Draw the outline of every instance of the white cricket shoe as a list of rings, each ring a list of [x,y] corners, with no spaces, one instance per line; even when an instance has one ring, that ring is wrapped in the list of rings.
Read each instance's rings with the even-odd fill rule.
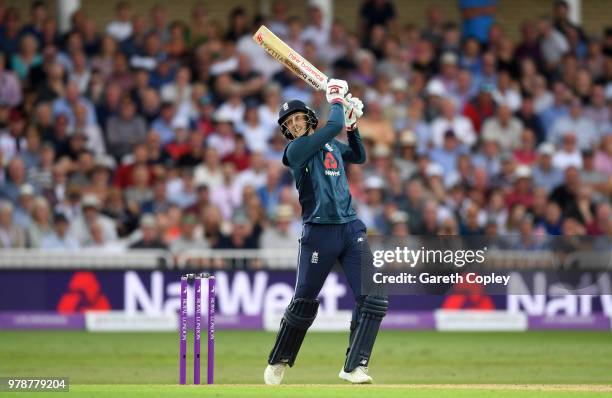
[[[372,377],[368,375],[368,368],[364,366],[359,366],[350,372],[345,372],[343,367],[339,374],[340,378],[354,384],[371,384],[373,381]]]
[[[289,364],[283,363],[278,363],[276,364],[267,366],[264,372],[264,380],[265,384],[270,385],[280,385],[284,375],[285,370]]]

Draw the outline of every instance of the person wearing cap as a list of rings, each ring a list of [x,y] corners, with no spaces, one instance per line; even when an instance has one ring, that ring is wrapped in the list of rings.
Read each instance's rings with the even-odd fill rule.
[[[382,229],[382,224],[383,206],[385,182],[382,178],[377,175],[373,175],[366,178],[364,185],[366,197],[364,202],[359,205],[358,208],[361,221],[365,224],[371,226],[371,229],[380,233]]]
[[[213,247],[216,249],[254,249],[258,248],[258,239],[260,230],[258,231],[246,214],[242,211],[236,211],[231,218],[231,230],[229,234],[221,234],[221,236],[217,243]]]
[[[47,235],[42,239],[40,247],[41,249],[50,250],[76,250],[81,247],[80,243],[70,231],[70,222],[64,213],[57,213],[54,217],[54,223],[53,232]]]
[[[482,124],[487,118],[492,117],[495,113],[497,105],[493,98],[493,93],[495,89],[494,85],[490,83],[481,83],[479,87],[477,96],[466,103],[463,112],[464,115],[470,119],[477,133],[481,133]]]
[[[440,82],[444,88],[444,92],[448,95],[455,94],[457,89],[458,61],[458,57],[454,52],[450,51],[446,51],[439,57],[440,65],[440,74],[433,79]]]
[[[515,180],[513,188],[506,196],[505,200],[508,208],[513,208],[516,204],[520,204],[524,206],[528,209],[532,208],[534,200],[533,191],[533,185],[532,172],[530,167],[526,165],[518,165],[515,170]]]
[[[198,230],[198,223],[195,215],[187,213],[182,216],[180,227],[180,236],[170,243],[170,249],[174,254],[178,254],[183,251],[193,249],[205,249],[209,247],[207,240],[203,237],[201,235]]]
[[[141,216],[139,223],[140,229],[139,228],[140,235],[140,239],[133,243],[128,247],[131,249],[160,249],[165,250],[169,248],[167,246],[161,239],[159,228],[156,217],[152,214],[147,213]]]
[[[299,236],[295,234],[291,224],[294,220],[294,211],[292,206],[288,204],[282,204],[277,207],[276,212],[273,218],[274,223],[271,228],[266,228],[262,234],[260,243],[262,249],[275,249],[298,250],[299,246],[298,240]]]
[[[104,236],[104,240],[107,242],[116,240],[118,236],[114,221],[110,218],[100,213],[101,205],[100,201],[96,196],[89,194],[83,196],[81,203],[81,214],[74,219],[70,228],[70,233],[79,240],[79,244],[82,245],[91,239],[90,232],[90,225],[95,222],[99,224],[103,230]]]
[[[399,139],[399,156],[394,158],[393,162],[400,171],[401,176],[403,181],[407,179],[416,172],[417,168],[416,164],[417,160],[417,153],[416,149],[417,145],[417,138],[415,132],[409,129],[407,129],[400,132]]]
[[[14,210],[13,215],[13,219],[16,225],[20,226],[21,228],[26,229],[30,225],[32,221],[31,216],[32,209],[34,202],[35,189],[31,184],[27,183],[20,186],[19,193],[19,197],[17,205]]]
[[[551,143],[545,142],[538,147],[538,158],[536,163],[533,168],[532,174],[534,183],[535,186],[544,187],[548,193],[549,193],[563,181],[563,173],[553,165],[552,160],[555,153],[555,148]]]

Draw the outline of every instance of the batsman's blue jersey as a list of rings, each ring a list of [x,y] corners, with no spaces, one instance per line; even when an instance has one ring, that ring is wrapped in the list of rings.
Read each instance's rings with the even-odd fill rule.
[[[358,130],[348,134],[348,145],[341,142],[334,138],[341,132],[344,125],[344,116],[342,104],[332,104],[329,119],[325,126],[308,136],[300,137],[290,142],[285,149],[283,157],[283,163],[290,168],[295,180],[302,209],[302,218],[304,223],[332,224],[344,224],[356,219],[357,215],[352,206],[352,200],[344,168],[344,162],[357,163],[364,163],[366,158],[365,152]]]

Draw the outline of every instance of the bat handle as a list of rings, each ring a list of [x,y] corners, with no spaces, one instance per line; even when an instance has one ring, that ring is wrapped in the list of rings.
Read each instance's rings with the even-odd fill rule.
[[[349,101],[346,100],[346,98],[343,98],[342,101],[343,106],[350,109],[354,110],[354,109]],[[361,117],[363,114],[363,112],[360,112],[356,110],[356,112],[359,114],[356,116]]]

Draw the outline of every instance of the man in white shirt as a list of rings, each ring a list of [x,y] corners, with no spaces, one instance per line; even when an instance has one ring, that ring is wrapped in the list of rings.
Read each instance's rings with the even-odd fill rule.
[[[304,42],[310,41],[314,43],[318,50],[320,51],[326,47],[329,40],[330,25],[326,21],[320,8],[316,6],[311,6],[309,9],[309,23],[303,31],[301,35],[301,40]]]
[[[578,146],[580,150],[592,150],[594,146],[598,144],[601,138],[595,125],[591,120],[583,116],[583,112],[582,105],[579,98],[574,97],[571,101],[569,109],[569,114],[558,119],[553,125],[548,140],[549,141],[560,146],[567,132],[575,133],[578,141]]]
[[[454,100],[451,98],[445,98],[442,102],[442,115],[433,120],[431,129],[432,133],[432,141],[436,147],[442,147],[444,140],[445,133],[449,130],[452,130],[459,141],[466,146],[471,147],[476,143],[476,135],[471,122],[467,117],[457,114]]]
[[[582,166],[582,154],[578,148],[576,134],[573,132],[567,132],[563,137],[563,143],[561,149],[555,153],[552,160],[553,166],[561,170],[564,170],[571,166],[581,170]]]
[[[111,36],[118,41],[122,41],[126,39],[131,36],[132,32],[132,25],[130,17],[130,7],[128,1],[122,1],[117,3],[116,10],[116,19],[109,23],[106,28],[106,32]]]
[[[517,149],[521,141],[521,134],[523,130],[523,124],[519,119],[513,116],[511,108],[506,103],[500,103],[496,112],[496,115],[485,120],[482,129],[482,138],[488,140],[496,140],[500,145],[503,150]]]

